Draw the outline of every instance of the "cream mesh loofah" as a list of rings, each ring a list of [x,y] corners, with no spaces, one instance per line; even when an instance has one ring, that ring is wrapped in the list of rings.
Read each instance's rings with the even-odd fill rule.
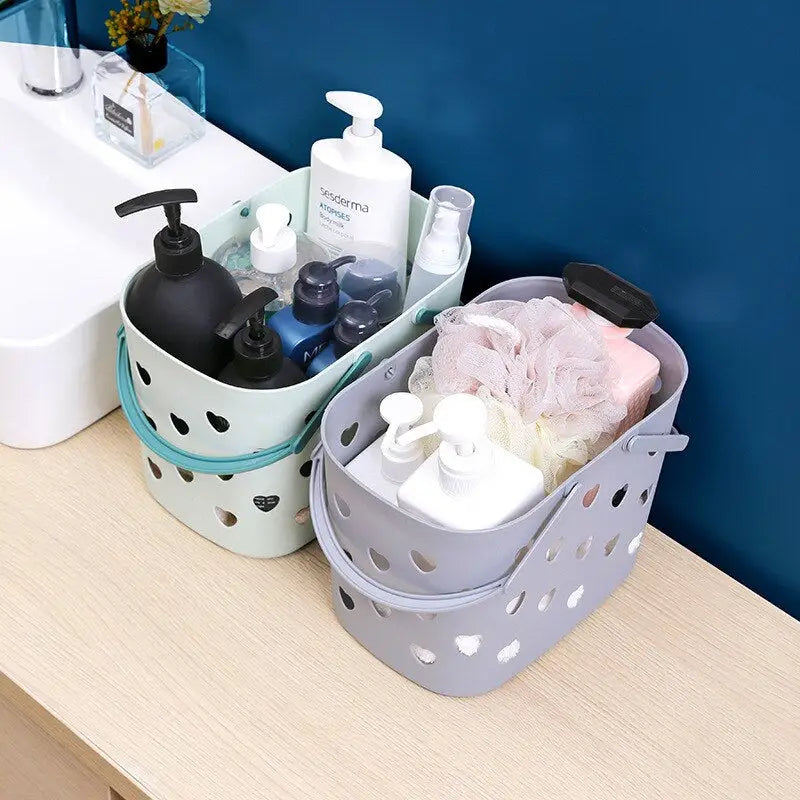
[[[552,297],[524,302],[498,301],[453,308],[441,313],[436,320],[438,339],[431,357],[420,358],[409,381],[409,390],[422,399],[427,421],[441,396],[458,392],[471,392],[483,400],[489,412],[489,438],[542,470],[548,493],[612,442],[616,427],[625,415],[625,407],[612,401],[613,366],[601,335],[594,326],[577,319],[565,304]],[[432,436],[425,446],[430,454],[439,443]]]

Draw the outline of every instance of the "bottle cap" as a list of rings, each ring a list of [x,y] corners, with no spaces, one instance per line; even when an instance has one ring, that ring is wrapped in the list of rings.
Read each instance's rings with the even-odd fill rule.
[[[230,320],[219,325],[216,330],[216,335],[227,342],[233,337],[234,364],[237,371],[242,377],[253,380],[264,380],[277,375],[282,368],[284,357],[280,338],[265,324],[265,307],[277,298],[277,294],[269,287],[260,287],[245,297],[232,311]]]
[[[283,204],[269,203],[260,206],[255,213],[259,226],[252,231],[250,238],[251,265],[258,271],[268,274],[279,274],[291,269],[297,261],[297,234],[289,227],[291,220],[291,213]]]
[[[339,308],[332,333],[333,337],[333,349],[335,355],[338,359],[367,339],[379,330],[379,316],[376,306],[383,298],[384,294],[391,294],[387,290],[377,293],[370,301],[354,300],[349,301]]]
[[[181,203],[197,202],[197,193],[192,189],[173,189],[153,192],[138,196],[116,206],[114,211],[121,217],[159,206],[163,207],[168,223],[154,238],[155,265],[157,270],[163,274],[175,277],[182,277],[192,274],[201,268],[204,260],[199,233],[194,229],[181,223]]]
[[[382,145],[382,135],[380,130],[375,127],[374,122],[383,114],[383,107],[379,100],[369,95],[358,92],[348,91],[328,91],[326,95],[326,101],[353,117],[352,125],[343,132],[343,138],[350,144],[358,148],[380,149]]]
[[[616,326],[623,328],[641,328],[658,318],[658,310],[651,295],[599,265],[571,262],[563,269],[563,283],[569,297]]]
[[[309,262],[302,267],[293,288],[293,300],[292,313],[298,321],[307,324],[328,324],[335,319],[339,305],[339,286],[337,280],[336,267],[356,260],[351,256],[346,256],[327,263],[321,262]]]
[[[352,243],[348,248],[348,253],[356,258],[351,263],[339,271],[341,289],[349,298],[368,301],[380,293],[380,300],[376,306],[381,324],[388,323],[402,312],[407,267],[405,255],[398,250],[383,243],[362,241]]]

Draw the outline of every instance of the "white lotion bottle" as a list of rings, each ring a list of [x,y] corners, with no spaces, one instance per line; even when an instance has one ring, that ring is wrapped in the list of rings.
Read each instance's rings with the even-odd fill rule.
[[[423,403],[418,397],[410,393],[399,392],[388,395],[382,400],[379,410],[381,417],[389,425],[386,433],[375,441],[349,462],[346,468],[350,474],[389,503],[397,506],[397,489],[425,460],[422,441],[416,440],[404,445],[398,444],[398,438],[409,431],[411,425],[419,421],[423,414]]]
[[[482,401],[472,394],[454,394],[443,398],[435,408],[432,422],[418,427],[399,437],[397,443],[402,447],[433,433],[438,433],[443,441],[438,448],[397,490],[397,503],[399,507],[441,527],[458,531],[475,531],[493,528],[517,518],[535,506],[545,496],[542,472],[538,469],[490,441],[487,436],[487,411]]]
[[[349,91],[332,91],[325,94],[327,101],[353,117],[352,125],[345,129],[342,138],[318,140],[312,147],[307,231],[309,236],[324,247],[331,258],[347,253],[348,244],[364,241],[381,243],[405,255],[407,251],[411,176],[411,168],[406,161],[382,147],[382,132],[373,124],[384,110],[378,99],[365,94]]]
[[[464,244],[466,240],[474,204],[474,197],[464,189],[452,186],[439,186],[432,189],[425,221],[413,264],[403,309],[408,310],[443,283],[460,268]]]

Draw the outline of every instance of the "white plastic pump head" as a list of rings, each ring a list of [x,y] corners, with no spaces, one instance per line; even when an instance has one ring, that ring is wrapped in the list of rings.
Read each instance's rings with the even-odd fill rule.
[[[457,269],[460,261],[461,245],[459,226],[460,214],[455,208],[442,204],[437,209],[432,227],[421,243],[415,260],[427,269],[449,267],[453,272]]]
[[[403,482],[424,460],[424,451],[420,440],[413,440],[406,444],[401,444],[399,438],[408,431],[410,427],[422,417],[424,409],[421,399],[412,393],[398,392],[387,396],[381,401],[379,412],[383,420],[388,424],[388,428],[381,441],[382,471],[386,478],[397,483]]]
[[[383,107],[379,100],[367,94],[351,91],[328,91],[326,95],[326,101],[353,117],[351,130],[356,137],[365,138],[373,136],[376,131],[374,123],[383,113]]]
[[[268,203],[260,206],[256,212],[258,226],[250,235],[251,262],[254,268],[264,273],[279,274],[292,268],[297,261],[297,235],[290,227],[291,213],[287,207],[278,203]]]
[[[398,445],[403,446],[438,432],[441,439],[454,447],[458,455],[467,456],[475,452],[476,444],[486,438],[488,419],[488,414],[484,403],[474,395],[462,393],[447,396],[441,399],[434,410],[432,422],[417,427],[397,439]]]

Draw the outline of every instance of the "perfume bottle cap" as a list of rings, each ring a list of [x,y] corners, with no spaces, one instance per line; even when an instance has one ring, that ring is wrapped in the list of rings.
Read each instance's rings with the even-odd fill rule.
[[[658,318],[658,310],[651,295],[599,265],[571,262],[563,270],[563,283],[569,297],[614,325],[623,328],[641,328]]]
[[[346,256],[327,263],[319,262],[309,262],[302,267],[293,288],[293,298],[292,313],[298,321],[307,324],[328,324],[335,319],[339,305],[339,286],[337,280],[336,268],[341,265],[353,261],[354,257]]]
[[[250,249],[252,266],[258,271],[268,274],[280,274],[292,268],[297,260],[297,234],[289,227],[292,217],[290,211],[283,204],[269,203],[260,206],[256,212],[258,225],[250,235]]]
[[[138,196],[116,206],[114,211],[121,217],[159,206],[163,207],[168,223],[154,238],[155,267],[159,272],[174,277],[184,277],[200,269],[204,260],[199,233],[194,229],[181,223],[181,203],[197,202],[197,193],[192,189],[171,189],[152,192]]]

